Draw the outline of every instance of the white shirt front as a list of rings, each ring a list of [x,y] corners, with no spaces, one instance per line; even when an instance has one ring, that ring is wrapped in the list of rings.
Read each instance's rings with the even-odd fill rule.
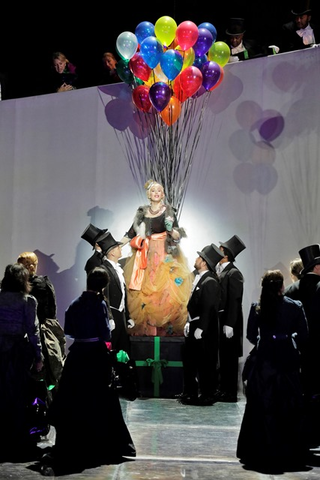
[[[315,39],[313,30],[311,26],[309,24],[306,28],[297,30],[296,32],[303,40],[304,45],[308,45],[313,44],[315,43]]]
[[[107,260],[113,267],[116,271],[120,282],[122,294],[122,298],[119,306],[117,310],[119,310],[121,313],[124,309],[125,305],[125,280],[123,274],[123,270],[120,264],[117,263],[111,260],[107,259]],[[116,308],[114,307],[112,306],[112,308]]]

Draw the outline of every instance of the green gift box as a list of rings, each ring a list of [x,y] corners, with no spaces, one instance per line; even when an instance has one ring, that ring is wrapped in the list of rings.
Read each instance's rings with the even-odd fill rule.
[[[134,336],[130,336],[131,346],[131,358],[136,362],[140,393],[144,397],[167,398],[174,398],[175,395],[181,393],[183,389],[183,375],[181,355],[181,348],[184,343],[184,337]]]

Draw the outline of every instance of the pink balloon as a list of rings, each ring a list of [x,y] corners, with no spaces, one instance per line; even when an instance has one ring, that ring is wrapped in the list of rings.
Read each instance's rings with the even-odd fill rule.
[[[198,38],[199,32],[198,28],[196,24],[190,21],[185,21],[180,23],[176,31],[176,36],[177,42],[183,51],[187,50],[193,46],[196,42]]]
[[[139,53],[137,53],[130,59],[129,63],[129,67],[132,73],[138,78],[144,81],[148,81],[150,74],[152,70],[146,63]]]
[[[190,66],[181,72],[180,77],[180,83],[181,87],[185,94],[189,97],[195,94],[202,84],[203,77],[201,72],[198,68],[194,66]]]

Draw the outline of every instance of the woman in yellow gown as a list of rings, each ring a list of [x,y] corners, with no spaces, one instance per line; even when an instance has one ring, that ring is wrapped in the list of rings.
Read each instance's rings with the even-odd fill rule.
[[[133,335],[150,335],[156,336],[183,335],[183,328],[187,319],[187,304],[191,291],[193,275],[188,267],[187,260],[180,248],[179,244],[181,238],[186,236],[184,229],[179,228],[174,209],[170,205],[164,204],[164,188],[158,183],[150,179],[145,185],[146,191],[150,204],[138,208],[131,227],[121,241],[124,245],[130,241],[132,253],[128,258],[124,267],[124,274],[128,291],[127,297],[130,316],[135,322],[135,327],[129,332]]]

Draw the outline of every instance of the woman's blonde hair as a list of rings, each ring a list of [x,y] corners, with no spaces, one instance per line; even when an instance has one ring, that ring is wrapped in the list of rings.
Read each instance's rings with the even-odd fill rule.
[[[37,255],[33,252],[22,252],[18,257],[17,262],[24,265],[28,270],[30,274],[30,275],[34,275],[36,272],[38,264],[38,259]]]
[[[149,197],[149,192],[152,186],[153,187],[155,185],[159,185],[162,189],[164,194],[164,189],[162,185],[158,182],[152,179],[150,179],[145,183],[144,187],[146,191],[147,197],[148,199]]]

